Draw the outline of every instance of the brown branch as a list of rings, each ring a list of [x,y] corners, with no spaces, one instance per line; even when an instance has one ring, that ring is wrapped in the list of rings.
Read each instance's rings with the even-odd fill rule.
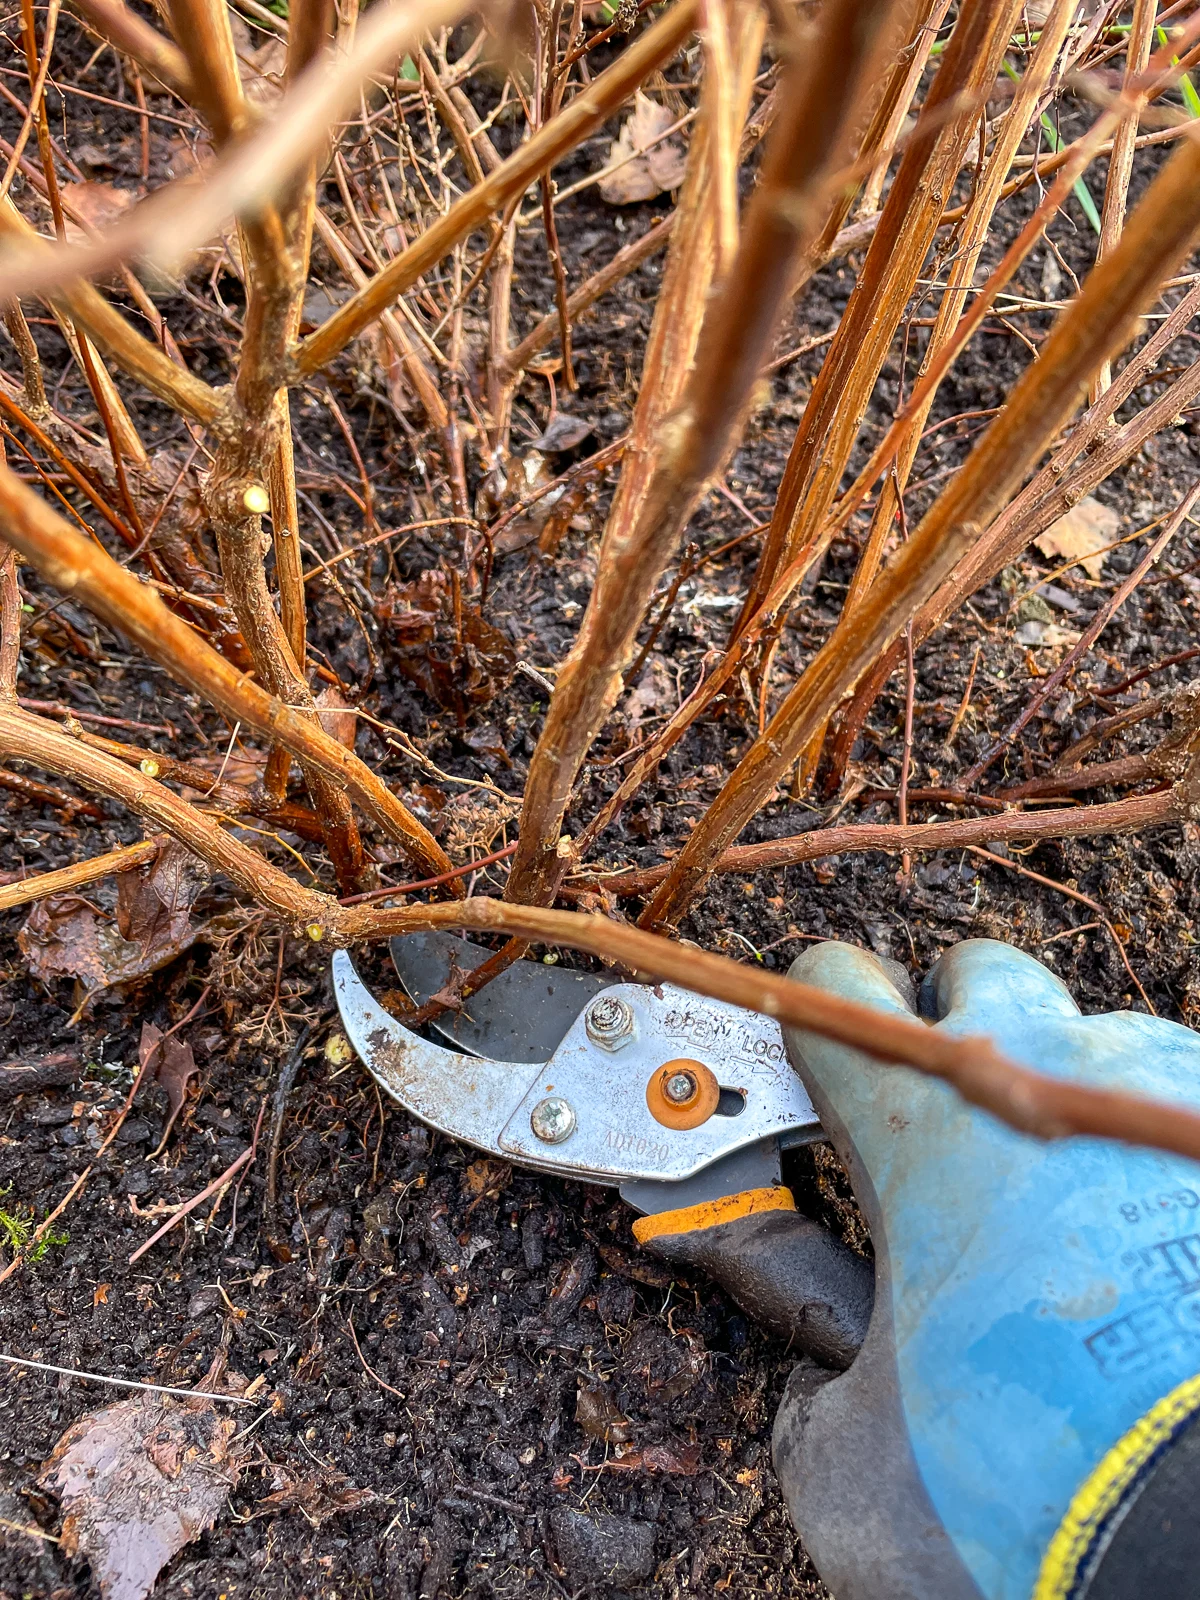
[[[63,868],[33,876],[0,888],[0,912],[91,883],[108,876],[148,864],[156,859],[165,840],[159,837],[116,849]]]
[[[1123,228],[1138,131],[1138,113],[1136,109],[1123,118],[1114,135],[1105,188],[1097,253],[1097,260],[1110,254],[1118,241]],[[1158,0],[1134,0],[1126,63],[1126,93],[1134,79],[1144,72],[1152,49]],[[1091,398],[1095,400],[1112,379],[1107,362],[1093,380]]]
[[[1130,833],[1186,819],[1189,814],[1181,796],[1171,789],[1106,804],[1033,813],[1012,811],[980,817],[908,825],[850,824],[751,845],[733,846],[721,855],[714,871],[742,875],[791,866],[842,854],[876,851],[892,854],[952,850],[996,840],[1014,842]],[[583,869],[568,886],[601,890],[612,895],[644,895],[658,888],[671,873],[669,863],[655,867],[607,873]]]
[[[568,297],[566,309],[569,320],[574,321],[613,287],[668,245],[676,214],[672,212],[654,224],[639,238],[624,247]],[[503,363],[505,376],[511,378],[518,376],[542,350],[553,341],[559,331],[559,315],[556,311],[543,317],[525,337],[507,353]]]
[[[829,216],[831,182],[848,153],[846,146],[900,9],[890,0],[836,0],[822,9],[817,34],[788,67],[787,91],[767,142],[761,179],[749,203],[736,259],[710,306],[680,408],[663,426],[663,445],[634,516],[617,541],[607,540],[579,637],[560,673],[529,773],[520,828],[520,843],[506,892],[514,900],[545,900],[571,861],[559,852],[562,821],[575,776],[616,692],[651,595],[701,492],[736,438],[753,388],[804,253],[818,240]]]
[[[57,589],[76,596],[101,618],[128,637],[176,678],[234,721],[239,720],[287,747],[298,760],[309,762],[347,792],[389,835],[402,843],[418,867],[435,874],[453,866],[436,841],[368,767],[323,730],[318,722],[286,705],[237,670],[164,605],[155,592],[64,521],[41,498],[6,468],[0,468],[0,532]]]
[[[210,866],[228,877],[244,895],[274,912],[293,927],[326,927],[329,908],[337,905],[327,897],[299,885],[268,860],[222,828],[217,821],[143,773],[102,752],[80,743],[54,724],[14,708],[0,707],[0,757],[22,760],[74,780],[127,806],[132,812],[178,840]]]
[[[266,205],[242,226],[247,298],[242,345],[227,423],[203,491],[216,539],[225,589],[260,683],[275,697],[315,719],[314,701],[305,676],[305,612],[289,411],[282,390],[288,346],[298,324],[308,264],[314,169],[310,159],[305,180],[285,194],[286,210]],[[187,53],[208,120],[219,143],[227,142],[248,122],[224,0],[173,0],[176,30]],[[362,845],[346,794],[318,768],[306,766],[305,776],[343,893],[359,889],[364,867]],[[281,607],[277,614],[265,571],[261,520],[264,483],[269,485]],[[289,761],[285,753],[268,759],[265,784],[272,804],[284,802]],[[304,50],[314,54],[322,28],[310,17],[300,32]],[[303,73],[293,93],[306,94],[309,84]],[[310,58],[307,72],[319,73],[322,63]]]
[[[73,6],[89,28],[135,62],[146,72],[189,103],[193,97],[191,74],[182,52],[140,17],[117,0],[72,0]]]
[[[804,552],[812,558],[821,546],[821,528],[850,458],[863,414],[940,221],[947,194],[958,173],[975,121],[958,106],[976,107],[981,94],[991,91],[1022,0],[965,0],[916,129],[905,150],[853,293],[809,398],[788,459],[768,534],[735,631],[745,626],[783,569]]]
[[[304,378],[322,369],[358,334],[462,240],[521,195],[545,171],[598,129],[654,69],[663,65],[676,53],[694,27],[700,0],[680,0],[559,113],[532,136],[479,185],[471,189],[367,285],[338,309],[330,319],[300,344],[297,356],[298,377]]]
[[[17,773],[0,768],[0,788],[15,794],[31,804],[39,804],[61,812],[68,820],[82,815],[101,822],[107,820],[103,811],[91,802],[84,801],[64,791]]]
[[[22,293],[53,293],[65,299],[77,292],[76,280],[103,272],[137,254],[165,266],[218,233],[231,214],[267,223],[275,201],[326,145],[329,130],[357,105],[362,83],[392,62],[427,26],[453,22],[461,12],[463,0],[393,0],[374,8],[358,32],[353,49],[331,69],[316,61],[288,90],[273,116],[247,138],[230,139],[240,115],[228,104],[230,92],[223,73],[210,82],[211,61],[203,68],[208,102],[202,107],[219,140],[228,144],[205,174],[205,182],[176,183],[154,193],[96,240],[42,251],[35,236],[7,254],[0,276],[0,300]],[[216,42],[201,25],[201,6],[184,0],[195,11],[196,50],[211,50]]]
[[[1082,391],[1101,364],[1122,349],[1161,283],[1184,260],[1200,224],[1200,146],[1183,145],[1162,169],[1129,219],[1123,238],[1111,256],[1098,263],[1008,397],[1007,403],[909,540],[864,599],[851,623],[840,624],[803,674],[698,825],[644,917],[649,927],[673,923],[702,887],[714,863],[759,808],[846,692],[892,643],[968,551],[1073,410]]]
[[[183,415],[204,423],[213,423],[221,416],[223,402],[219,392],[192,375],[135,330],[90,284],[75,283],[55,294],[54,299],[123,370],[140,381],[153,394]],[[14,258],[30,264],[31,293],[40,293],[39,277],[49,278],[50,267],[64,247],[55,247],[39,237],[7,196],[0,198],[0,236],[21,242],[19,250],[13,252]]]
[[[1046,1077],[1008,1061],[987,1038],[957,1036],[905,1017],[853,1003],[820,988],[805,985],[596,916],[472,899],[454,905],[343,912],[342,936],[381,938],[425,928],[452,926],[502,932],[578,949],[726,1002],[758,1011],[788,1026],[802,1028],[859,1049],[884,1065],[903,1064],[949,1083],[968,1103],[978,1106],[1020,1131],[1045,1139],[1085,1134],[1173,1151],[1194,1159],[1200,1157],[1200,1115],[1177,1106]]]
[[[0,703],[15,703],[17,696],[17,683],[20,658],[22,601],[17,569],[16,552],[0,541]]]

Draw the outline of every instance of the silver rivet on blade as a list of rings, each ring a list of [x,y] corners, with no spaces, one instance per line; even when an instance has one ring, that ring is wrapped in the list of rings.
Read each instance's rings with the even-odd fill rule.
[[[615,995],[602,995],[592,1003],[587,1012],[585,1021],[586,1031],[590,1039],[599,1046],[610,1051],[616,1051],[629,1042],[633,1032],[634,1018],[632,1009],[626,1001]]]
[[[551,1096],[540,1101],[533,1109],[530,1115],[530,1122],[533,1133],[541,1141],[552,1144],[562,1143],[574,1132],[576,1125],[576,1115],[568,1101],[558,1096]]]

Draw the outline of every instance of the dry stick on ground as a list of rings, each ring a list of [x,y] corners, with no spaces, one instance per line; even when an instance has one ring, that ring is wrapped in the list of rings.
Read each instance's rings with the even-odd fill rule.
[[[0,532],[57,589],[75,596],[106,623],[122,632],[179,681],[209,701],[220,712],[285,745],[296,758],[322,770],[409,853],[415,863],[429,872],[442,873],[453,865],[432,836],[363,762],[328,734],[318,723],[279,701],[239,671],[166,608],[155,592],[68,524],[8,469],[0,466]]]
[[[105,877],[145,865],[156,859],[165,841],[161,836],[123,847],[63,868],[36,875],[17,883],[0,887],[0,912],[97,881]]]
[[[948,1082],[962,1097],[1021,1131],[1046,1139],[1086,1133],[1200,1157],[1200,1116],[1176,1106],[1042,1076],[1005,1059],[987,1038],[960,1038],[912,1019],[860,1006],[830,993],[596,916],[472,899],[454,905],[374,911],[364,908],[345,911],[342,932],[347,937],[385,937],[426,928],[453,926],[506,933],[572,947],[703,994],[771,1016],[783,1023],[847,1043],[886,1064],[904,1064]]]
[[[1083,388],[1102,364],[1123,348],[1159,287],[1182,263],[1200,226],[1200,147],[1187,144],[1175,154],[1158,175],[1135,210],[1114,253],[1095,267],[1044,343],[1039,356],[1014,387],[1005,406],[894,561],[868,593],[860,610],[848,625],[839,624],[701,820],[643,918],[648,927],[673,924],[702,889],[714,863],[763,804],[840,699],[901,632],[967,552],[1074,409]]]
[[[822,11],[816,34],[801,57],[786,64],[788,80],[781,111],[769,135],[760,182],[749,203],[736,259],[711,305],[682,404],[664,426],[664,447],[636,518],[617,541],[606,539],[580,635],[557,677],[556,688],[529,772],[520,827],[520,843],[506,892],[512,900],[548,900],[571,859],[558,853],[565,807],[584,756],[615,697],[648,605],[701,491],[732,446],[803,253],[815,243],[829,213],[829,181],[847,155],[847,130],[854,127],[883,50],[890,44],[899,7],[886,0],[837,0]]]
[[[865,261],[805,409],[789,457],[760,559],[734,632],[744,628],[782,570],[804,552],[814,559],[820,548],[820,530],[847,465],[868,402],[938,226],[947,196],[959,170],[976,121],[962,109],[948,116],[947,108],[972,107],[992,88],[1022,0],[965,0],[914,134],[906,148]]]
[[[480,184],[475,186],[299,346],[296,359],[297,377],[303,379],[324,368],[339,352],[458,243],[524,194],[530,183],[598,129],[628,99],[648,74],[671,59],[693,30],[700,0],[681,0],[620,55],[616,62],[584,89]]]

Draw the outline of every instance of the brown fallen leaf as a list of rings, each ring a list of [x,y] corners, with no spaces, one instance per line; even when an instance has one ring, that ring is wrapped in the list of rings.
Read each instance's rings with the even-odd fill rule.
[[[455,713],[461,723],[469,710],[486,703],[512,678],[517,658],[511,642],[455,589],[455,580],[440,570],[428,569],[414,581],[390,587],[376,608],[379,619],[388,627],[400,672],[438,704]]]
[[[139,1396],[84,1416],[64,1433],[42,1471],[40,1484],[59,1498],[63,1506],[62,1549],[69,1557],[86,1557],[104,1600],[144,1600],[166,1562],[215,1522],[239,1476],[239,1458],[229,1447],[238,1425],[234,1418],[219,1416],[211,1403],[177,1403],[166,1397]]]
[[[88,902],[70,894],[49,897],[34,906],[18,935],[18,944],[34,977],[46,984],[63,977],[75,977],[89,997],[112,985],[131,982],[162,967],[179,953],[179,948],[161,947],[147,955],[138,943],[123,939],[115,923]]]
[[[164,1146],[176,1120],[186,1101],[189,1082],[198,1071],[191,1046],[176,1035],[165,1036],[155,1024],[148,1021],[143,1023],[139,1047],[139,1072],[146,1080],[155,1081],[165,1090],[168,1102],[168,1117],[160,1143],[160,1149]]]
[[[594,425],[590,420],[559,410],[553,415],[544,431],[533,442],[533,448],[543,452],[558,453],[570,450],[594,432]]]
[[[585,1434],[594,1439],[608,1443],[628,1443],[634,1436],[634,1427],[616,1405],[606,1384],[600,1383],[590,1384],[581,1380],[577,1393],[575,1420]]]
[[[662,136],[676,119],[668,109],[638,90],[633,109],[610,148],[606,168],[623,161],[621,166],[599,182],[600,196],[610,204],[626,205],[652,199],[683,184],[687,154],[675,138],[661,140]]]
[[[468,1192],[478,1199],[488,1196],[497,1196],[510,1184],[512,1177],[512,1164],[485,1157],[474,1161],[466,1168],[465,1185]]]
[[[173,840],[166,843],[152,863],[117,875],[117,926],[123,939],[140,945],[143,957],[147,959],[161,955],[165,961],[189,947],[195,937],[190,915],[192,906],[208,881],[208,871],[199,859]]]
[[[1119,536],[1121,518],[1115,510],[1090,496],[1084,498],[1033,541],[1042,554],[1052,559],[1078,563],[1094,581],[1100,579],[1105,557],[1103,553]]]
[[[649,1445],[629,1451],[606,1462],[608,1470],[641,1470],[646,1472],[688,1476],[694,1476],[700,1471],[702,1450],[700,1444],[667,1444]]]
[[[357,732],[357,717],[349,703],[335,686],[327,685],[316,695],[317,717],[324,731],[346,748],[353,751]]]
[[[101,181],[86,181],[65,185],[62,190],[63,199],[69,211],[76,213],[90,228],[102,232],[112,224],[134,204],[138,197],[134,192]],[[68,220],[66,227],[66,238],[74,243],[86,238],[82,227]]]

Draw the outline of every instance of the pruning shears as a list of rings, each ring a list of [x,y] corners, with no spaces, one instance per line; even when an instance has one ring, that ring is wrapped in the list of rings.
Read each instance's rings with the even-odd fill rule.
[[[781,1176],[781,1150],[824,1137],[811,1101],[793,1070],[779,1024],[758,1014],[663,983],[646,985],[519,960],[456,1011],[432,1025],[445,1044],[405,1026],[373,998],[344,951],[333,958],[333,982],[346,1035],[385,1092],[426,1125],[496,1157],[562,1178],[614,1186],[641,1215],[633,1230],[637,1242],[674,1265],[703,1268],[754,1319],[830,1367],[848,1367],[865,1336],[873,1298],[872,1266],[799,1211]],[[393,939],[391,956],[406,993],[419,1007],[491,953],[454,935],[436,931]]]

